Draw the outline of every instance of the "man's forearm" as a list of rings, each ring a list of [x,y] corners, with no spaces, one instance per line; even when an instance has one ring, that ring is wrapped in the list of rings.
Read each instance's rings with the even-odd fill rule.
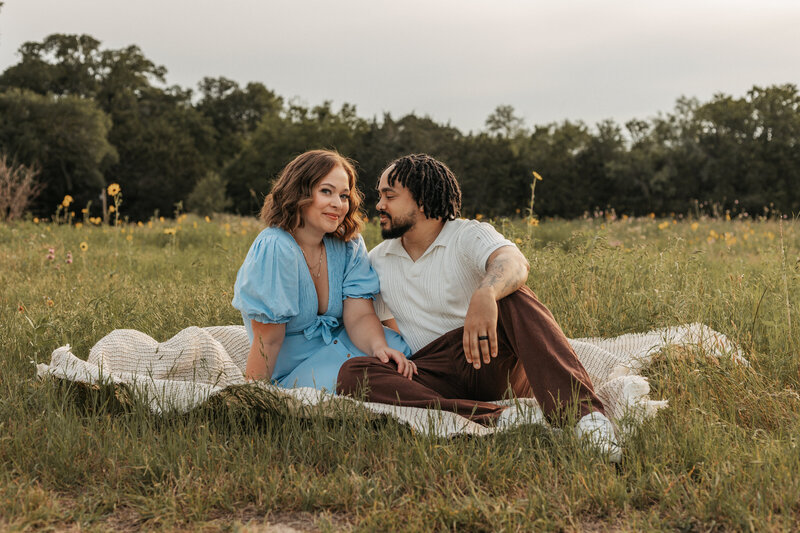
[[[529,267],[527,261],[521,253],[514,249],[514,253],[506,253],[501,249],[488,259],[486,273],[479,285],[478,290],[489,290],[493,295],[494,299],[498,300],[512,293],[525,284],[528,276]]]

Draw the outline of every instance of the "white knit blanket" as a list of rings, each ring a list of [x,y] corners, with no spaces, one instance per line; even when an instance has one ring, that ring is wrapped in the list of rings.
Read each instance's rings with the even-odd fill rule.
[[[290,412],[304,417],[315,411],[323,416],[341,416],[343,401],[358,404],[369,412],[393,417],[417,431],[443,436],[462,434],[486,435],[499,430],[482,426],[453,413],[430,409],[403,407],[357,401],[308,388],[286,389],[263,383],[245,383],[244,374],[250,341],[243,326],[189,327],[165,342],[159,343],[144,333],[133,330],[115,330],[103,338],[92,348],[86,361],[74,356],[68,344],[52,352],[50,365],[37,364],[37,374],[41,379],[49,376],[89,384],[124,384],[141,397],[155,413],[190,410],[232,386],[260,387],[284,402]],[[661,329],[639,334],[628,334],[613,338],[586,338],[569,340],[588,373],[609,416],[621,432],[626,432],[667,405],[667,400],[649,399],[650,386],[639,372],[659,352],[669,346],[679,346],[694,349],[699,354],[712,357],[727,356],[744,365],[749,365],[740,350],[722,334],[698,323]],[[532,421],[546,423],[534,399],[519,399]]]

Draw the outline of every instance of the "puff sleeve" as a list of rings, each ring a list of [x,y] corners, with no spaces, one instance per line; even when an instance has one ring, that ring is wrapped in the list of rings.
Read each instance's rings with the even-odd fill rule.
[[[241,311],[247,318],[262,323],[286,323],[293,317],[298,315],[300,307],[299,262],[297,254],[290,244],[268,228],[259,235],[252,245],[238,273],[234,288],[233,307]]]
[[[347,257],[342,292],[342,299],[354,298],[371,299],[379,292],[380,286],[377,274],[371,266],[365,245],[362,237],[359,236],[346,243]]]

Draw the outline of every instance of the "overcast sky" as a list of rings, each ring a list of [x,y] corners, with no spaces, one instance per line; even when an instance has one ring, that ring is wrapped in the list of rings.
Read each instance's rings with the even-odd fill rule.
[[[708,100],[717,91],[741,97],[751,86],[800,82],[800,0],[717,1],[581,0],[549,1],[527,0],[287,0],[6,0],[0,15],[0,71],[18,61],[17,49],[24,41],[39,41],[51,33],[87,33],[112,49],[136,43],[148,58],[168,69],[168,83],[194,88],[203,76],[225,76],[241,83],[258,80],[282,96],[311,106],[330,99],[337,108],[345,101],[356,105],[360,116],[369,118],[390,111],[395,118],[414,111],[466,131],[482,129],[487,116],[500,104],[511,104],[529,125],[572,119],[593,123],[610,117],[622,123],[634,117],[644,119],[673,110],[675,99],[682,95]]]

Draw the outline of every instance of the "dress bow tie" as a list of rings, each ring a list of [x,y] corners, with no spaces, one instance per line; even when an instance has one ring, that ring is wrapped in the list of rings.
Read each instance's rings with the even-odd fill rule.
[[[332,330],[339,325],[338,318],[326,315],[318,315],[315,322],[303,330],[303,334],[307,340],[310,340],[317,335],[321,335],[325,344],[331,344],[333,339]]]

